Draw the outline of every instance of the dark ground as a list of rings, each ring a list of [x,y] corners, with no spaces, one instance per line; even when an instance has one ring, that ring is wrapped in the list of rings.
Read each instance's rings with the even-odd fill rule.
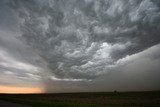
[[[19,104],[9,102],[0,100],[0,107],[28,107],[30,106],[26,106]]]
[[[30,105],[33,107],[160,107],[160,91],[148,91],[144,92],[98,92],[74,93],[67,93],[49,94],[0,94],[0,99],[3,100],[7,100],[5,101],[20,103],[26,105]],[[10,106],[10,107],[14,107],[14,106]],[[18,106],[16,106],[16,107],[20,107]]]

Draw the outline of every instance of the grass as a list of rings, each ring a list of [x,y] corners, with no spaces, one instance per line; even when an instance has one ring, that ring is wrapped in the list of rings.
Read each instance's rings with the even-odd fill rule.
[[[1,94],[0,97],[1,100],[5,100],[7,101],[19,103],[32,106],[33,107],[160,107],[160,92],[158,91],[154,91],[156,92],[104,92],[86,93],[68,93],[50,94],[12,94],[14,95],[6,94]]]

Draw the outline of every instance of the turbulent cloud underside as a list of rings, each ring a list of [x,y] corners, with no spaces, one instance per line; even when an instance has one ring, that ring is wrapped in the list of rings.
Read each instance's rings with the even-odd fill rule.
[[[55,86],[63,87],[65,90],[67,83],[71,83],[75,89],[83,90],[79,86],[85,87],[87,85],[95,86],[93,83],[105,90],[104,83],[108,84],[111,90],[115,88],[112,84],[114,84],[113,80],[121,81],[127,81],[134,85],[135,75],[138,75],[137,80],[141,81],[141,85],[143,83],[143,79],[147,81],[148,74],[155,75],[148,71],[154,71],[156,76],[158,73],[158,67],[160,59],[160,45],[159,47],[160,39],[160,4],[159,0],[5,0],[7,1],[2,0],[0,4],[0,14],[2,14],[0,22],[0,69],[3,75],[0,75],[2,81],[4,81],[6,77],[11,76],[17,79],[15,81],[29,81],[32,83],[39,81],[43,81],[46,86],[53,85],[52,80]],[[150,68],[145,69],[140,66],[150,66]],[[12,79],[8,82],[0,83],[3,84],[10,84]],[[152,77],[150,84],[155,81]],[[78,86],[73,82],[80,83]],[[127,87],[125,82],[122,84]],[[155,82],[155,86],[159,87]],[[85,89],[90,89],[91,87]],[[140,76],[144,75],[144,77]]]
[[[160,33],[159,29],[160,19],[159,5],[157,1],[145,0],[117,0],[74,0],[49,0],[45,1],[33,0],[14,0],[8,4],[16,11],[19,16],[22,35],[21,39],[34,48],[41,57],[47,62],[51,72],[58,78],[91,79],[103,74],[109,71],[110,67],[114,66],[117,61],[129,55],[135,54],[144,50],[159,43],[160,39]]]

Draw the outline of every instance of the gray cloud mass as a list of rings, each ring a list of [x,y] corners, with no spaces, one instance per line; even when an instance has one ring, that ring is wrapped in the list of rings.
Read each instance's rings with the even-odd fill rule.
[[[5,16],[0,16],[0,24],[1,32],[3,32],[7,29],[11,32],[19,32],[14,34],[19,36],[0,36],[0,55],[5,55],[2,53],[9,51],[13,52],[13,57],[20,61],[27,63],[32,69],[39,68],[42,74],[30,73],[29,75],[28,70],[22,69],[26,71],[25,75],[34,78],[33,80],[38,80],[38,78],[44,79],[44,84],[57,86],[57,89],[54,86],[47,90],[49,91],[53,89],[55,90],[64,91],[60,89],[70,90],[70,88],[66,87],[69,84],[73,84],[75,91],[87,91],[93,89],[93,91],[101,91],[118,89],[122,91],[121,86],[127,87],[124,90],[145,90],[160,89],[160,87],[157,82],[160,79],[156,76],[160,74],[159,70],[160,58],[160,4],[159,0],[44,0],[10,0],[4,1],[2,0],[3,7],[0,13]],[[0,69],[5,69],[9,70],[12,69],[12,72],[19,72],[19,68],[12,66],[5,67],[0,62]],[[17,48],[21,50],[21,53],[13,50]],[[4,62],[9,59],[0,58]],[[9,43],[5,41],[10,41],[13,37],[13,41]],[[46,73],[47,74],[46,78],[42,76]],[[13,18],[9,17],[9,12]],[[147,85],[145,82],[150,80]],[[9,22],[4,20],[13,20]],[[12,25],[17,26],[15,29]],[[7,35],[6,32],[2,35]],[[99,88],[92,88],[97,86]],[[18,40],[21,43],[17,43]],[[128,83],[124,82],[128,80]],[[139,88],[133,88],[137,86]],[[141,85],[146,84],[146,86]],[[119,81],[119,83],[115,83]],[[117,84],[117,86],[113,85]]]

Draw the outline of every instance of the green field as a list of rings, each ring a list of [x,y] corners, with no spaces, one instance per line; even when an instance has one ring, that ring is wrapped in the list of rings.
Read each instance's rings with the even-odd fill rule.
[[[0,100],[5,100],[7,101],[19,103],[32,106],[33,107],[160,107],[160,91],[155,91],[153,92],[149,91],[151,92],[103,92],[85,93],[67,93],[49,94],[0,94]]]

